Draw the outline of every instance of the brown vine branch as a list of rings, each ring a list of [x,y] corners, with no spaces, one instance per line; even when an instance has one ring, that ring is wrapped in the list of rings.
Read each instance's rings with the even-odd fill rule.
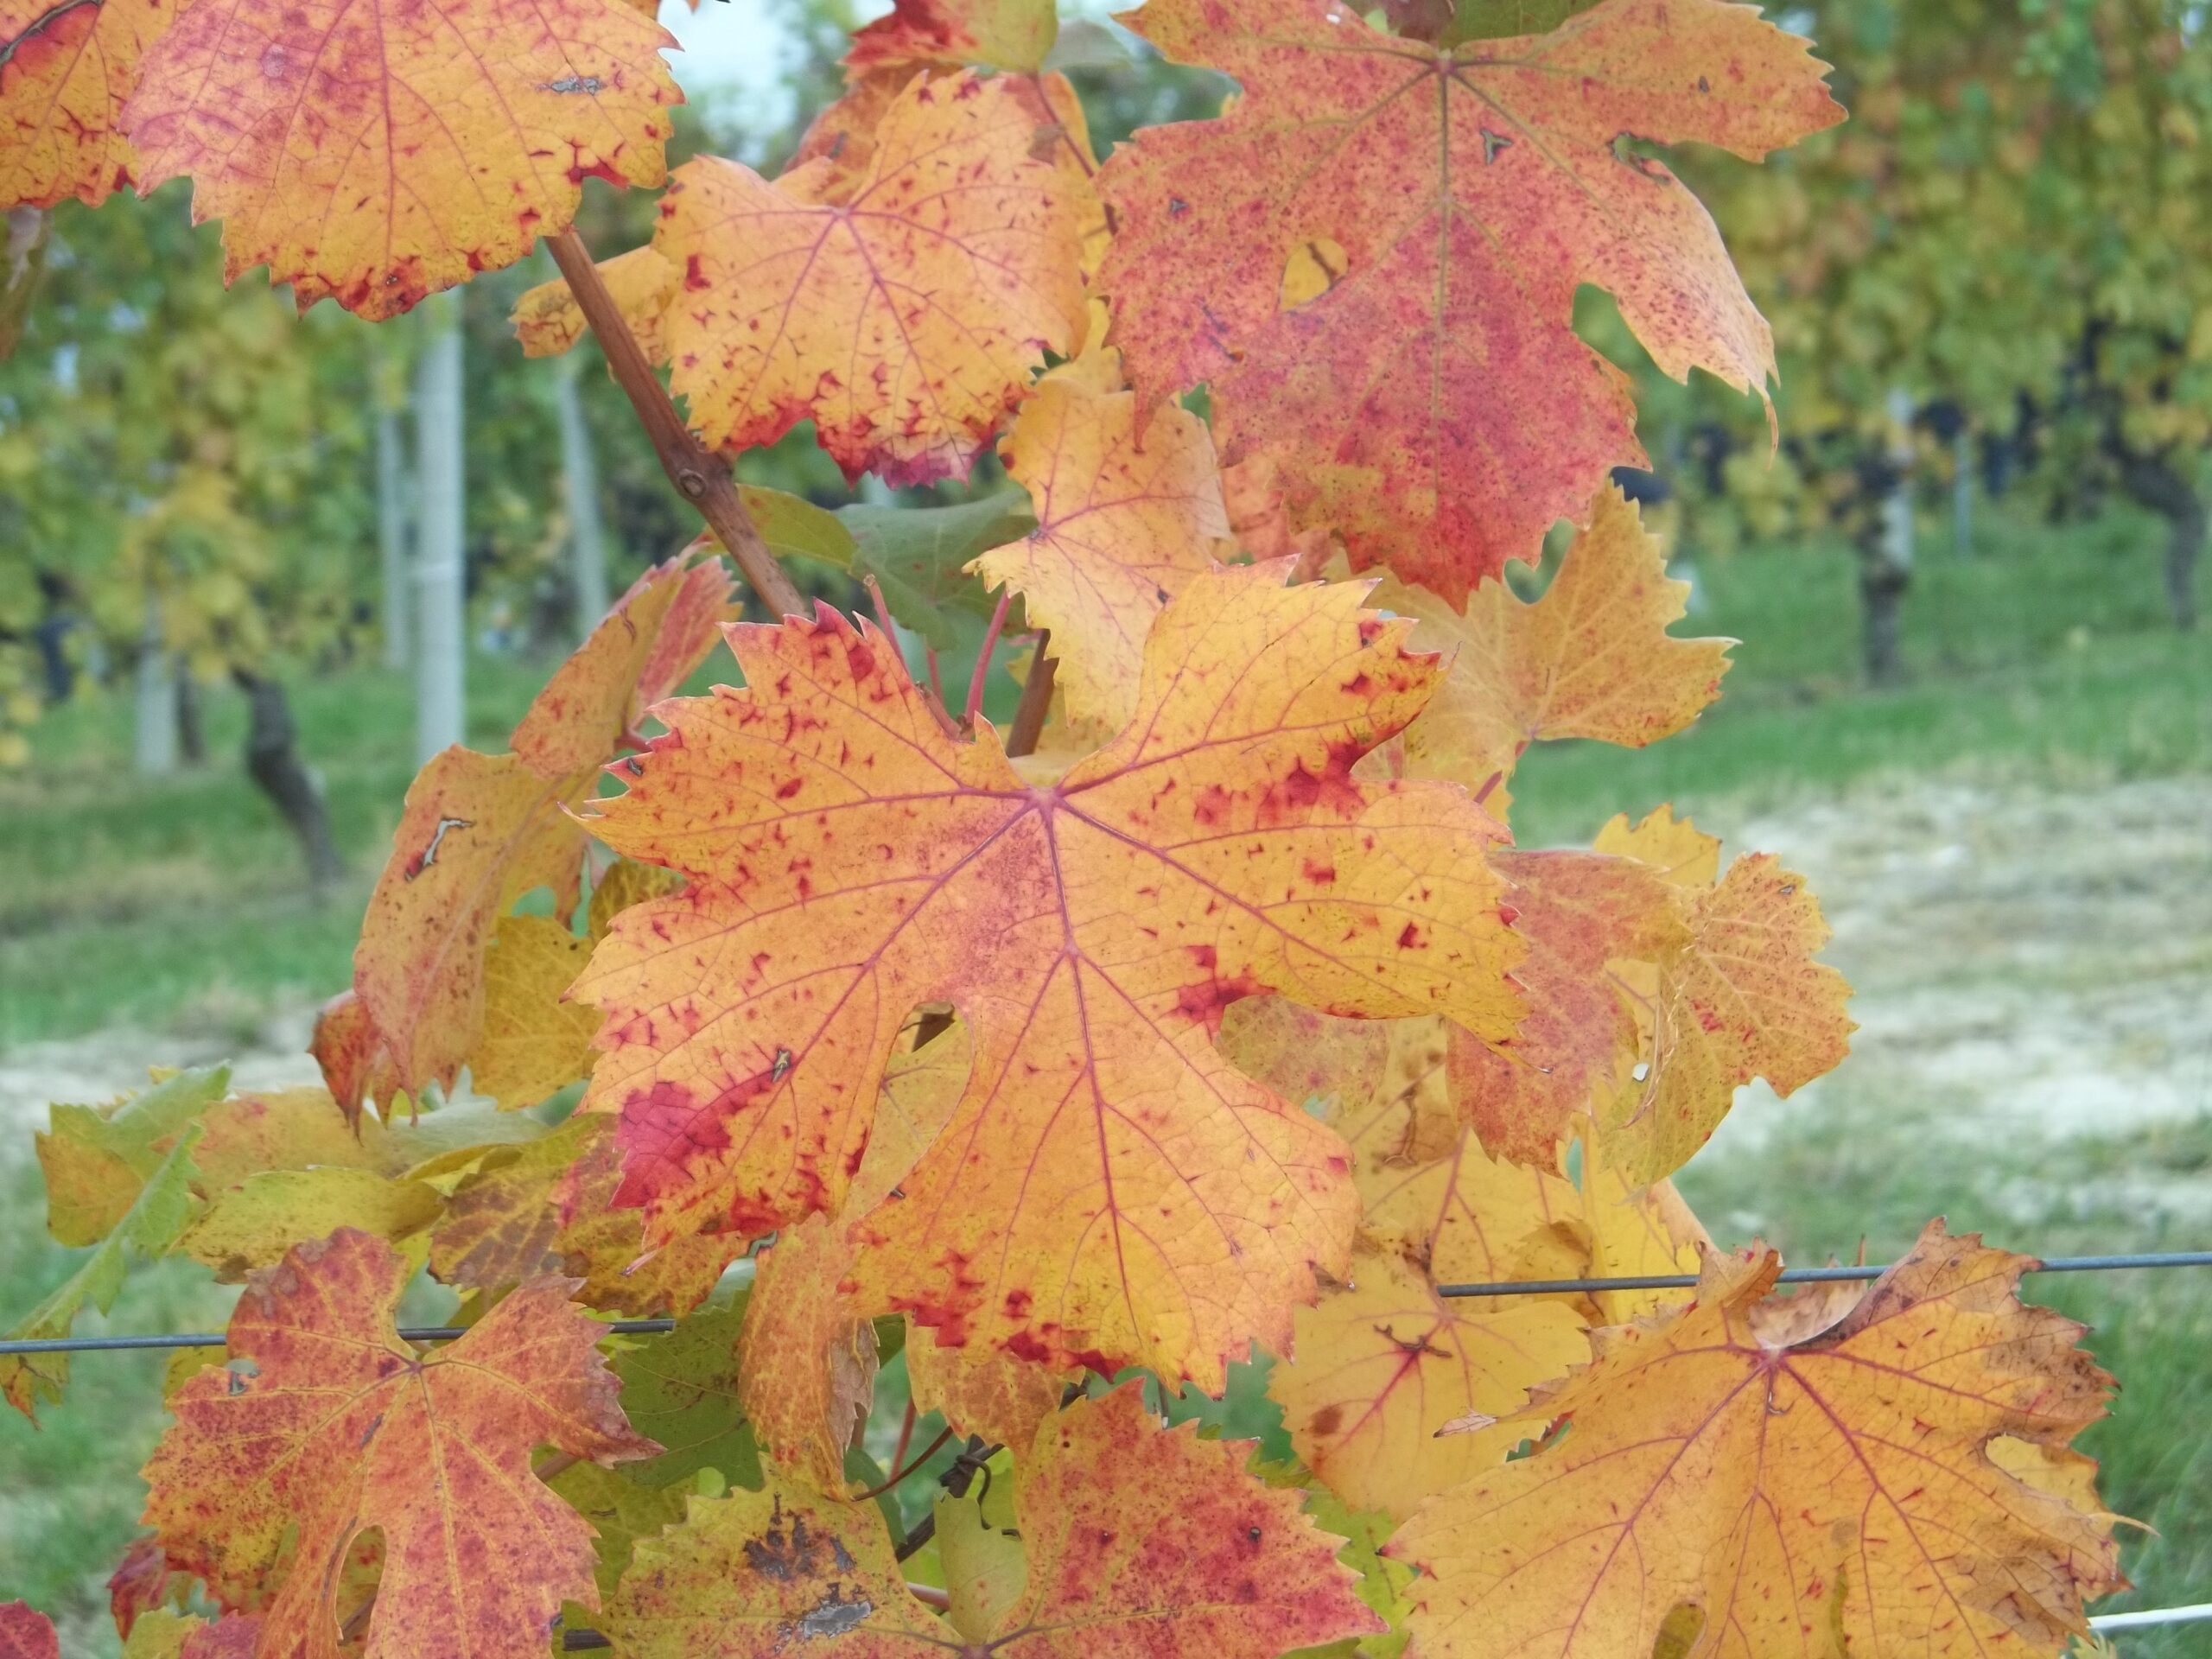
[[[772,554],[747,514],[727,467],[713,456],[685,425],[601,278],[587,246],[572,226],[546,238],[547,245],[599,343],[614,376],[627,396],[671,482],[693,505],[735,561],[747,582],[774,615],[802,613],[807,609],[798,589]]]
[[[1056,676],[1057,659],[1048,654],[1051,639],[1050,629],[1038,632],[1029,668],[1006,745],[1007,754],[1015,757],[1034,753],[1049,714]]]
[[[954,1431],[949,1424],[924,1451],[880,1484],[856,1495],[851,1501],[857,1503],[880,1497],[908,1478],[932,1458],[951,1436]]]

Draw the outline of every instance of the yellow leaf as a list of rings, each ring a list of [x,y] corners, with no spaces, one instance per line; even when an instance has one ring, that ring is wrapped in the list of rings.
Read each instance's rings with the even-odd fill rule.
[[[912,1398],[918,1412],[938,1411],[956,1431],[1003,1446],[1022,1446],[1033,1440],[1039,1423],[1059,1408],[1065,1388],[1082,1375],[1077,1368],[1057,1369],[988,1347],[941,1345],[927,1327],[910,1327],[905,1351]]]
[[[1415,645],[1455,651],[1452,674],[1406,734],[1407,753],[1422,775],[1452,777],[1503,810],[1502,792],[1522,753],[1531,741],[1579,738],[1638,748],[1683,729],[1718,696],[1730,639],[1675,639],[1666,630],[1684,614],[1688,584],[1666,577],[1663,550],[1641,526],[1637,508],[1609,483],[1594,498],[1588,528],[1578,534],[1541,598],[1523,603],[1502,580],[1485,582],[1471,594],[1463,614],[1424,591],[1386,579],[1373,602],[1421,619]]]
[[[1770,855],[1739,857],[1718,886],[1694,898],[1688,941],[1659,958],[1649,1074],[1600,1100],[1598,1111],[1609,1158],[1634,1183],[1649,1183],[1680,1167],[1711,1135],[1743,1084],[1762,1077],[1783,1096],[1841,1062],[1855,1025],[1843,1012],[1851,988],[1836,969],[1812,959],[1830,936],[1816,903],[1799,876],[1782,868]]]
[[[1332,1559],[1338,1541],[1298,1512],[1300,1493],[1271,1488],[1243,1470],[1243,1446],[1198,1439],[1192,1425],[1163,1432],[1132,1384],[1097,1401],[1081,1401],[1043,1426],[1018,1462],[1014,1510],[1027,1580],[1019,1596],[1007,1597],[1013,1565],[1001,1560],[961,1586],[959,1609],[969,1622],[996,1613],[996,1624],[978,1636],[945,1623],[912,1596],[874,1506],[839,1504],[772,1478],[765,1491],[691,1501],[685,1522],[639,1545],[634,1563],[612,1604],[609,1632],[619,1651],[635,1659],[776,1659],[815,1644],[869,1658],[984,1652],[1013,1659],[1272,1659],[1285,1650],[1381,1630],[1382,1622],[1354,1595],[1352,1573]]]
[[[832,200],[820,193],[836,181],[826,160],[772,183],[741,164],[704,156],[679,168],[665,199],[653,246],[687,276],[683,299],[664,319],[677,391],[688,398],[691,421],[712,444],[739,449],[774,442],[801,419],[813,418],[819,442],[850,477],[871,470],[896,485],[964,474],[1051,351],[1070,353],[1084,333],[1078,204],[1063,174],[1031,156],[1037,120],[1009,82],[963,73],[940,79],[917,76],[885,113],[867,175]]]
[[[1572,1425],[1529,1458],[1481,1474],[1436,1500],[1399,1532],[1389,1552],[1422,1568],[1411,1587],[1414,1640],[1428,1652],[1478,1651],[1492,1659],[1577,1659],[1653,1652],[1664,1634],[1698,1621],[1724,1656],[1907,1651],[1936,1659],[1967,1659],[2014,1647],[2050,1654],[2084,1628],[2082,1601],[2120,1586],[2110,1523],[2069,1458],[2063,1473],[2032,1483],[2007,1471],[2025,1454],[1988,1450],[2001,1437],[2063,1453],[2075,1434],[2103,1414],[2110,1380],[2075,1344],[2081,1327],[2017,1300],[2021,1259],[1930,1224],[1913,1250],[1833,1323],[1804,1335],[1786,1300],[1765,1300],[1782,1264],[1771,1250],[1711,1259],[1693,1305],[1605,1334],[1596,1363],[1516,1419],[1516,1432],[1537,1436],[1559,1420]]]
[[[485,1000],[480,1035],[467,1060],[475,1090],[510,1110],[536,1104],[572,1082],[588,1075],[594,1056],[590,1042],[600,1023],[599,1012],[584,1003],[563,1001],[563,995],[589,957],[592,944],[549,917],[512,915],[499,918],[483,963]]]
[[[1278,1363],[1268,1375],[1268,1395],[1281,1404],[1298,1456],[1335,1493],[1354,1509],[1377,1509],[1402,1520],[1424,1499],[1500,1464],[1527,1430],[1493,1427],[1439,1433],[1472,1417],[1506,1419],[1526,1405],[1529,1389],[1587,1361],[1590,1351],[1581,1319],[1563,1302],[1535,1300],[1499,1306],[1491,1299],[1446,1299],[1398,1255],[1367,1251],[1354,1259],[1350,1285],[1297,1315],[1294,1358]]]
[[[669,355],[662,331],[662,316],[678,286],[678,271],[653,247],[648,245],[597,262],[601,278],[650,365],[665,363]],[[565,278],[557,278],[527,289],[516,302],[509,316],[526,358],[564,355],[588,331],[588,322]]]
[[[141,157],[136,178],[144,192],[180,175],[194,177],[195,219],[226,219],[226,280],[266,263],[275,283],[290,283],[302,310],[325,296],[372,321],[402,314],[428,295],[515,261],[573,219],[585,177],[649,188],[661,184],[676,87],[659,51],[672,41],[652,20],[603,0],[550,0],[523,11],[480,2],[441,8],[379,0],[343,5],[333,0],[199,0],[149,50],[123,122]]]
[[[986,584],[1020,594],[1032,623],[1048,627],[1070,716],[1122,724],[1135,708],[1147,635],[1154,619],[1192,576],[1212,566],[1212,542],[1229,534],[1211,442],[1203,421],[1179,406],[1164,406],[1142,421],[1133,392],[1091,391],[1058,371],[1046,378],[1022,409],[1001,452],[1009,474],[1028,489],[1039,523],[1026,539],[987,551],[967,568]]]
[[[1599,831],[1592,849],[1601,854],[1632,858],[1655,869],[1669,882],[1695,890],[1709,889],[1718,879],[1721,840],[1698,831],[1689,819],[1675,819],[1670,805],[1661,805],[1631,830],[1625,815],[1617,815]]]
[[[738,1396],[765,1454],[786,1472],[831,1497],[844,1493],[843,1456],[868,1414],[877,1367],[877,1350],[871,1324],[840,1289],[852,1261],[851,1247],[824,1216],[781,1231],[774,1243],[761,1254],[739,1343]]]
[[[175,1249],[209,1266],[222,1281],[240,1282],[251,1269],[274,1266],[293,1246],[324,1237],[343,1225],[396,1243],[414,1237],[437,1219],[444,1203],[437,1191],[420,1181],[396,1179],[364,1168],[263,1171],[221,1197],[181,1236]]]

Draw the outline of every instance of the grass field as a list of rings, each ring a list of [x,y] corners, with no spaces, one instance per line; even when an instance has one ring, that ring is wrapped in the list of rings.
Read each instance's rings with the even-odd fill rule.
[[[1533,754],[1516,783],[1516,829],[1527,844],[1584,842],[1609,815],[1672,800],[1727,828],[1749,816],[1844,795],[1878,812],[1885,783],[1948,779],[2079,791],[2141,777],[2212,777],[2212,646],[2171,635],[2160,620],[2155,526],[2120,517],[2086,531],[1986,527],[1993,552],[1971,563],[1932,547],[1907,610],[1910,683],[1878,696],[1856,689],[1853,564],[1839,549],[1765,553],[1698,568],[1701,607],[1680,630],[1741,637],[1725,701],[1690,733],[1640,753],[1569,744]],[[60,710],[38,731],[36,765],[0,786],[0,1050],[127,1026],[156,1032],[246,1032],[270,1005],[326,995],[346,983],[358,915],[411,775],[411,715],[404,678],[358,669],[293,683],[307,753],[323,776],[353,876],[350,890],[316,909],[304,899],[294,848],[236,765],[242,712],[222,695],[209,700],[213,760],[202,770],[152,787],[129,778],[128,702],[111,698]],[[2212,1173],[2212,1126],[2179,1123],[2068,1144],[2069,1168],[2053,1170],[2041,1146],[1970,1136],[1929,1104],[1853,1083],[1847,1065],[1814,1116],[1792,1117],[1758,1153],[1700,1160],[1683,1184],[1719,1236],[1736,1243],[1761,1230],[1797,1255],[1895,1252],[1930,1214],[2050,1252],[2193,1246],[2139,1199],[2145,1183],[2204,1182]],[[2140,1605],[2212,1599],[2212,1281],[2178,1274],[2031,1281],[2031,1294],[2090,1323],[2092,1351],[2127,1382],[2113,1417],[2088,1436],[2114,1507],[2158,1529],[2126,1546]],[[158,1433],[159,1357],[116,1354],[79,1360],[72,1399],[37,1431],[0,1411],[0,1601],[20,1594],[66,1617],[65,1653],[111,1653],[100,1580],[131,1532],[139,1495],[131,1474]],[[0,1325],[67,1272],[69,1255],[46,1240],[35,1169],[0,1148]],[[135,1275],[110,1324],[125,1331],[215,1326],[228,1300],[196,1269],[173,1262]],[[547,666],[490,658],[472,665],[471,740],[496,748]],[[2174,1659],[2206,1650],[2200,1628],[2128,1637],[2126,1659]]]

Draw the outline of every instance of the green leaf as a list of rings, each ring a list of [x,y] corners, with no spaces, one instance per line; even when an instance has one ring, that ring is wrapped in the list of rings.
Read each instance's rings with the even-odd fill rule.
[[[741,501],[771,552],[779,558],[798,556],[842,569],[850,568],[856,550],[855,537],[835,512],[819,507],[798,496],[760,486],[742,484],[738,486]]]
[[[633,1428],[665,1448],[658,1457],[626,1466],[625,1478],[657,1489],[690,1483],[700,1469],[714,1468],[728,1484],[758,1489],[764,1481],[752,1429],[738,1407],[735,1352],[748,1295],[741,1290],[729,1305],[709,1304],[681,1320],[666,1335],[640,1338],[633,1347],[615,1353],[610,1363],[622,1383],[622,1406]]]
[[[166,1149],[156,1146],[199,1118],[228,1090],[229,1069],[219,1066],[181,1072],[110,1109],[58,1103],[50,1108],[49,1128],[34,1138],[48,1193],[48,1229],[56,1242],[68,1248],[86,1248],[105,1237],[130,1210],[148,1179],[162,1164]]]
[[[130,1249],[151,1261],[168,1253],[190,1221],[194,1204],[189,1187],[194,1173],[191,1155],[204,1130],[193,1122],[151,1173],[124,1214],[77,1271],[7,1335],[13,1339],[58,1338],[70,1335],[76,1315],[87,1303],[101,1313],[111,1307],[124,1281]],[[66,1388],[68,1363],[66,1353],[0,1357],[0,1393],[28,1416],[34,1417],[37,1402],[59,1402]]]
[[[1037,526],[1025,491],[1008,491],[956,505],[930,508],[904,508],[858,505],[839,509],[836,514],[857,545],[849,567],[856,578],[876,577],[893,618],[939,651],[952,649],[958,640],[946,613],[957,609],[988,616],[995,605],[979,581],[967,575],[963,567],[984,551],[1027,537]],[[1020,631],[1018,605],[1007,623],[1007,632]]]

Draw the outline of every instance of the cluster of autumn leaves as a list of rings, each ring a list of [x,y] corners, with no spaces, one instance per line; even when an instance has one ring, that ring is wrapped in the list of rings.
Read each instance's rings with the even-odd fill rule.
[[[110,1109],[60,1108],[41,1145],[57,1237],[95,1252],[23,1328],[49,1337],[113,1298],[129,1254],[186,1253],[245,1285],[226,1351],[178,1361],[142,1541],[114,1581],[133,1656],[528,1654],[579,1628],[649,1659],[842,1649],[1083,1656],[1334,1652],[1582,1656],[2056,1649],[2118,1571],[2076,1433],[2108,1387],[2063,1322],[2018,1303],[2022,1260],[1930,1230],[1872,1290],[1777,1299],[1771,1251],[1719,1252],[1669,1182],[1755,1077],[1786,1093],[1840,1061],[1851,1028],[1813,897],[1770,857],[1738,858],[1664,809],[1579,851],[1521,851],[1506,832],[1515,765],[1535,741],[1644,744],[1683,728],[1718,694],[1726,641],[1674,639],[1683,591],[1605,471],[1637,455],[1624,382],[1573,335],[1573,289],[1603,283],[1662,365],[1763,386],[1771,346],[1701,207],[1630,139],[1701,139],[1755,156],[1836,117],[1803,43],[1720,0],[1603,0],[1543,36],[1483,39],[1478,6],[1398,8],[1395,33],[1323,0],[1154,0],[1134,22],[1173,58],[1224,69],[1244,90],[1222,118],[1145,132],[1099,166],[1034,0],[906,0],[856,41],[848,88],[780,178],[708,157],[677,170],[653,243],[607,261],[601,277],[711,445],[741,449],[808,421],[844,467],[908,483],[963,475],[995,439],[1035,525],[966,563],[1058,665],[1040,741],[1020,756],[916,683],[893,637],[835,612],[741,624],[721,559],[694,549],[643,575],[493,755],[449,749],[411,787],[343,995],[316,1032],[327,1091],[231,1096],[220,1074],[181,1074]],[[182,13],[106,0],[46,14],[0,81],[10,188],[85,195],[186,170],[243,266],[383,316],[565,226],[585,174],[658,183],[669,88],[652,26],[612,0],[435,8],[198,0]],[[916,1411],[939,1413],[995,1478],[938,1498],[931,1532],[895,1538],[847,1471],[882,1364],[901,1351]],[[1298,1461],[1251,1467],[1238,1445],[1158,1426],[1128,1370],[1213,1394],[1256,1345]],[[400,1294],[423,1266],[461,1294],[461,1338],[423,1348],[397,1335]],[[1701,1272],[1698,1291],[1452,1295],[1453,1287]],[[1583,526],[1538,601],[1501,579],[1561,515]],[[518,311],[529,350],[566,350],[584,323],[559,284]],[[0,1382],[22,1409],[61,1396],[64,1357],[9,1357]],[[672,696],[724,639],[738,684]],[[666,1338],[607,1338],[609,1314],[676,1315]],[[25,125],[39,86],[70,118]]]

